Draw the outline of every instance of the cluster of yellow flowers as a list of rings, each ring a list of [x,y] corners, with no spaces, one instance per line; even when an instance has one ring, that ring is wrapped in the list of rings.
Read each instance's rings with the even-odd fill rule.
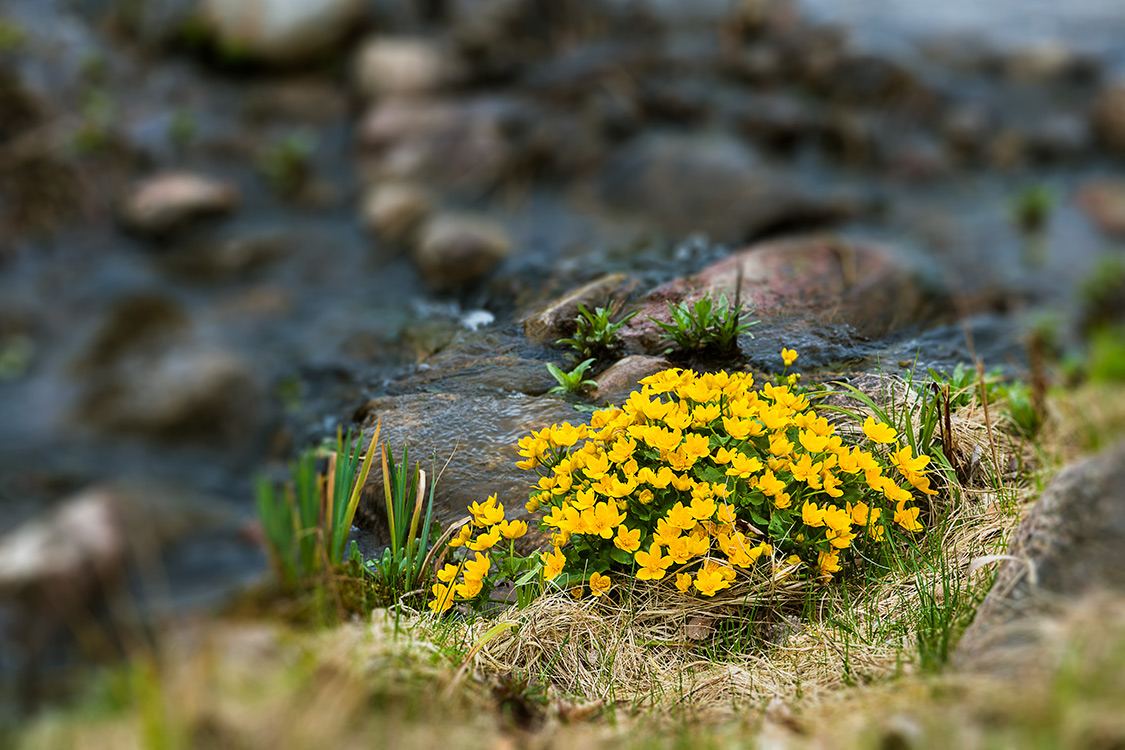
[[[883,543],[888,521],[911,533],[922,530],[912,490],[933,495],[926,469],[929,456],[914,456],[909,445],[899,445],[895,428],[869,417],[862,429],[881,454],[845,444],[830,421],[816,414],[806,397],[788,384],[766,384],[757,391],[751,374],[670,369],[644,379],[624,405],[594,412],[589,426],[561,423],[520,439],[520,467],[541,475],[526,507],[529,512],[545,511],[540,527],[551,535],[551,550],[540,555],[544,578],[568,587],[584,584],[594,597],[607,593],[621,575],[657,581],[672,573],[677,589],[710,597],[732,585],[739,572],[766,561],[777,568],[807,568],[823,579],[840,570],[852,548]],[[503,508],[494,499],[470,507],[474,519],[455,541],[478,554],[473,560],[443,568],[431,608],[443,612],[454,599],[475,596],[488,572],[487,550],[501,539],[526,532],[503,520]],[[797,357],[796,351],[782,351],[787,366]],[[857,564],[867,555],[852,555]]]

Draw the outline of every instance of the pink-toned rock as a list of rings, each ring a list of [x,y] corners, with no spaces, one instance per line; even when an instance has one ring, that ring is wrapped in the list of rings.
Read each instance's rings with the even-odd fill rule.
[[[579,303],[592,313],[597,306],[605,306],[614,294],[618,292],[626,285],[627,276],[619,272],[601,276],[555,300],[542,309],[526,317],[523,321],[525,335],[529,340],[541,343],[553,343],[559,339],[573,334],[575,330],[575,320],[579,313]]]
[[[618,361],[596,378],[598,386],[590,396],[596,403],[620,403],[628,397],[629,393],[637,388],[640,380],[674,366],[663,358],[640,355],[631,355]]]
[[[190,173],[169,172],[148,178],[136,184],[121,206],[121,220],[129,229],[146,234],[162,234],[173,230],[203,216],[228,212],[237,205],[239,198],[237,190],[228,183]]]
[[[1113,235],[1125,235],[1125,181],[1098,180],[1086,183],[1078,193],[1077,200],[1078,205],[1103,232]]]
[[[764,243],[742,250],[689,277],[679,278],[652,291],[643,303],[642,312],[621,329],[622,338],[644,351],[661,352],[668,346],[659,329],[648,317],[669,321],[668,303],[694,302],[710,294],[715,299],[722,293],[733,303],[741,279],[740,299],[744,308],[758,318],[805,317],[826,324],[847,324],[863,335],[878,336],[924,320],[932,298],[916,271],[888,250],[875,246],[851,243],[835,238],[813,238]]]

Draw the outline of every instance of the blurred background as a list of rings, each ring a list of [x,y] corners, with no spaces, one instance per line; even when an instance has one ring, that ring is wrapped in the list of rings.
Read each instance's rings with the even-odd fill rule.
[[[75,654],[114,650],[80,626],[107,587],[124,586],[141,607],[167,613],[202,611],[265,572],[253,524],[253,479],[362,419],[370,399],[399,399],[407,411],[420,395],[539,398],[554,384],[543,363],[566,364],[565,351],[526,334],[524,319],[563,293],[608,275],[625,303],[755,243],[820,235],[884,248],[929,300],[924,311],[879,329],[776,321],[741,342],[746,367],[769,371],[782,345],[800,349],[805,373],[949,370],[976,355],[986,367],[1026,378],[1031,340],[1056,381],[1122,377],[1125,281],[1125,4],[1111,0],[1034,1],[784,0],[6,0],[0,7],[0,511],[0,672],[10,701],[33,652],[47,691]],[[525,414],[518,405],[486,438],[511,442]],[[440,429],[474,440],[475,414],[464,410]]]

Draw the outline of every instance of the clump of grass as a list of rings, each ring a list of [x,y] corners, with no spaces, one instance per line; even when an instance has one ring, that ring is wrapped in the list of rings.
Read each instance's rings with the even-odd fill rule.
[[[299,131],[272,142],[261,151],[258,158],[258,168],[280,195],[291,197],[300,191],[311,175],[312,155],[316,145],[315,137],[309,132]]]
[[[576,329],[573,337],[558,339],[557,344],[571,346],[580,359],[592,359],[596,361],[603,361],[613,356],[620,346],[618,330],[636,316],[638,312],[632,312],[615,322],[610,322],[613,312],[612,308],[597,307],[594,312],[590,312],[583,304],[579,302],[578,307],[579,315],[575,318]]]
[[[1058,201],[1057,193],[1047,185],[1037,184],[1026,188],[1020,191],[1013,200],[1011,209],[1013,220],[1021,231],[1030,234],[1041,232],[1045,228]]]
[[[737,298],[732,305],[723,293],[716,301],[709,294],[694,302],[683,301],[678,304],[667,303],[671,319],[668,323],[649,316],[651,321],[661,329],[663,338],[673,345],[665,352],[693,356],[730,357],[738,352],[738,337],[760,321],[746,320],[751,313],[744,310]]]
[[[586,377],[587,372],[595,360],[591,358],[585,360],[574,367],[571,371],[567,372],[550,363],[545,364],[547,369],[558,384],[549,390],[549,394],[583,394],[590,388],[597,386],[597,382]]]
[[[327,469],[322,474],[318,469],[318,453],[314,450],[306,451],[289,466],[290,479],[280,487],[265,477],[259,480],[256,491],[258,512],[272,562],[284,583],[289,586],[328,572],[343,562],[345,544],[371,464],[379,431],[378,425],[365,458],[362,454],[362,438],[353,445],[351,430],[345,435],[338,432],[335,450],[327,455]]]

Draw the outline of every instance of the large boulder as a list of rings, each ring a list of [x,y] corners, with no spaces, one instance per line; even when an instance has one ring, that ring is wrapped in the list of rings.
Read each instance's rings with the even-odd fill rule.
[[[1058,615],[1084,596],[1108,593],[1118,597],[1125,596],[1125,441],[1101,454],[1064,469],[1047,487],[1020,525],[997,574],[995,582],[954,654],[954,663],[964,668],[985,669],[1004,673],[1017,672],[1037,656],[1044,645],[1043,619]]]
[[[849,325],[859,334],[874,337],[927,320],[935,297],[919,271],[886,248],[828,238],[817,238],[762,243],[736,253],[691,276],[678,278],[654,290],[643,300],[641,313],[620,330],[623,339],[648,352],[661,352],[668,346],[653,318],[669,322],[668,304],[692,303],[710,294],[714,299],[724,294],[732,304],[737,294],[744,308],[758,318],[798,318],[822,324]]]
[[[265,62],[286,65],[305,62],[334,51],[341,40],[354,28],[364,15],[365,5],[362,0],[203,0],[201,11],[203,21],[215,36],[220,48],[231,54],[248,57]]]

